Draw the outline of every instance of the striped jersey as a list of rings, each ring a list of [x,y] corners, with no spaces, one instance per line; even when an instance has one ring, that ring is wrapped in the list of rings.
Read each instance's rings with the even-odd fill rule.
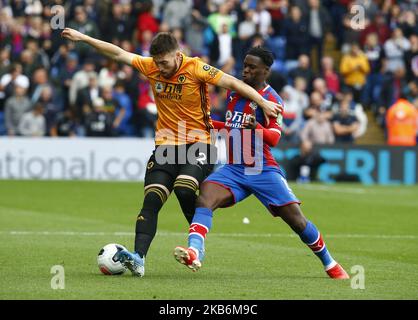
[[[251,115],[255,115],[257,122],[267,129],[276,131],[281,135],[281,114],[279,118],[273,117],[269,117],[269,123],[267,126],[263,110],[257,106],[257,104],[247,99],[233,91],[228,94],[227,109],[225,119],[225,127],[229,132],[229,136],[227,140],[228,160],[228,164],[240,164],[246,166],[254,166],[254,162],[258,159],[263,161],[263,166],[270,166],[279,167],[273,156],[269,145],[263,141],[261,137],[257,134],[255,130],[242,130],[243,125]],[[268,85],[257,92],[266,99],[282,105],[283,105],[282,99],[270,85]]]

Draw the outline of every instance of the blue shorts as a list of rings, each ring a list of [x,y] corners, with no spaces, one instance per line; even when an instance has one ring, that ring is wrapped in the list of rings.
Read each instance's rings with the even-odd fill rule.
[[[231,165],[227,164],[208,176],[203,183],[213,183],[221,186],[230,191],[234,199],[234,204],[243,200],[253,193],[274,216],[272,208],[284,206],[294,203],[300,204],[300,202],[293,193],[288,185],[284,174],[280,168],[274,167],[264,167],[262,173],[255,175],[245,175],[245,166],[237,165]]]

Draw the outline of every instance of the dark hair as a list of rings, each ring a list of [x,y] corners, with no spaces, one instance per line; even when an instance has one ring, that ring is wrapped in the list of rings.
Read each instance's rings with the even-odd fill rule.
[[[259,57],[267,67],[271,67],[274,61],[274,54],[269,50],[265,48],[260,46],[256,46],[248,50],[247,55],[250,55]]]
[[[180,49],[178,43],[176,39],[171,33],[165,32],[161,32],[156,35],[153,39],[151,43],[150,50],[150,54],[151,56],[155,56],[172,52],[172,51]]]

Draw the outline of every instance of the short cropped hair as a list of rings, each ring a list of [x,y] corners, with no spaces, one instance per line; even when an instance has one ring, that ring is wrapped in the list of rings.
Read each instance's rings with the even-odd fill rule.
[[[165,32],[161,32],[156,35],[153,39],[151,43],[150,50],[150,54],[151,56],[155,56],[163,54],[166,54],[179,49],[179,47],[178,43],[176,39],[171,33]]]
[[[271,67],[274,61],[274,54],[269,50],[265,48],[260,46],[256,46],[248,50],[247,55],[250,55],[255,56],[260,58],[267,67]]]

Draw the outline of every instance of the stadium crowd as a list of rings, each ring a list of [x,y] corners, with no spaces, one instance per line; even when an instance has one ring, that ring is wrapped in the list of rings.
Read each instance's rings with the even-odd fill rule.
[[[129,51],[148,56],[151,38],[159,31],[170,31],[174,33],[184,53],[191,56],[197,56],[228,73],[240,77],[245,51],[253,46],[262,45],[271,49],[276,56],[269,83],[283,97],[285,104],[283,140],[295,143],[303,141],[313,144],[352,143],[367,130],[367,110],[385,130],[399,124],[399,113],[415,118],[416,127],[418,108],[418,29],[417,21],[418,3],[412,0],[395,1],[391,0],[259,0],[152,0],[133,1],[129,0],[79,1],[0,0],[0,135],[41,136],[127,136],[152,137],[157,114],[150,86],[146,80],[129,66],[118,64],[98,54],[85,44],[68,42],[61,37],[61,30],[52,21],[61,14],[65,17],[65,25],[92,36],[115,44]],[[213,120],[224,120],[226,92],[210,87]],[[359,15],[359,7],[364,9],[364,22]],[[394,104],[398,112],[387,112]]]

